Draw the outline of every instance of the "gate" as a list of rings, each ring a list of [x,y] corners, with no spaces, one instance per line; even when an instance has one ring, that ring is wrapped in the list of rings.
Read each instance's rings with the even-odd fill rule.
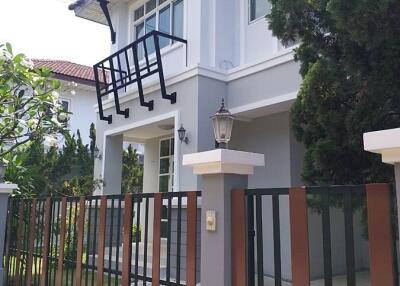
[[[385,184],[370,184],[372,185],[315,187],[270,189],[252,189],[232,191],[232,243],[233,285],[255,285],[259,286],[270,285],[280,286],[284,285],[305,286],[313,285],[338,286],[354,286],[358,285],[385,286],[398,285],[396,240],[393,229],[393,221],[390,187]],[[243,226],[236,222],[243,221]]]
[[[179,285],[195,286],[199,278],[198,252],[196,250],[199,219],[197,205],[201,192],[178,192],[174,193],[153,193],[104,196],[32,199],[10,198],[9,203],[4,269],[6,273],[7,285],[98,285]],[[166,233],[167,238],[161,238],[161,232]]]

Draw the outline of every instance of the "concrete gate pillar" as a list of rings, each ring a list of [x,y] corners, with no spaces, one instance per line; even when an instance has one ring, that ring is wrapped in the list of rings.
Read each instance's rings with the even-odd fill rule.
[[[201,285],[208,286],[232,286],[231,279],[232,275],[231,266],[231,193],[236,188],[246,188],[248,183],[248,175],[253,174],[255,166],[264,166],[264,155],[239,151],[224,149],[219,149],[210,151],[192,154],[183,155],[183,165],[192,166],[195,174],[201,175],[202,188],[201,213],[202,216],[201,221]]]
[[[0,256],[2,260],[0,261],[4,261],[4,252],[3,254],[5,238],[6,230],[7,211],[8,209],[8,200],[9,196],[12,192],[14,190],[18,189],[18,186],[14,184],[2,183],[0,183],[0,234],[1,232],[2,236],[0,239]],[[1,262],[0,265],[0,286],[6,285],[4,283],[5,274],[4,276],[4,273],[3,265]]]
[[[400,127],[395,129],[391,129],[385,130],[366,133],[364,135],[364,150],[375,153],[381,154],[382,158],[382,162],[385,163],[394,165],[395,171],[396,187],[397,207],[399,224],[400,226]]]

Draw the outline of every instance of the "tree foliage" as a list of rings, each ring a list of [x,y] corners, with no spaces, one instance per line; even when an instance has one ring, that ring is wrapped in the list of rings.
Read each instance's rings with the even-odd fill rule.
[[[92,193],[96,188],[100,187],[101,181],[94,179],[93,175],[94,159],[93,153],[90,149],[96,137],[92,137],[92,142],[88,145],[83,144],[79,129],[76,135],[64,134],[65,140],[64,145],[60,148],[57,146],[46,147],[41,141],[35,141],[27,146],[14,151],[8,155],[9,162],[6,172],[5,179],[19,185],[19,193],[29,197],[38,196],[53,195],[57,196],[62,195],[87,195]],[[95,133],[93,123],[91,126],[91,134]]]
[[[395,0],[272,0],[272,12],[267,16],[271,30],[284,44],[299,41],[299,46],[295,51],[295,59],[300,62],[300,70],[303,80],[297,99],[291,111],[292,128],[298,140],[305,144],[306,151],[303,178],[306,183],[313,184],[324,183],[335,184],[389,181],[393,179],[392,168],[381,163],[379,156],[363,152],[363,132],[400,127],[400,2]]]
[[[130,144],[127,149],[123,153],[122,179],[122,193],[135,193],[142,192],[143,182],[143,168],[139,161],[139,157],[135,148],[134,150]]]
[[[64,127],[61,123],[66,116],[66,113],[60,104],[57,91],[60,86],[59,81],[50,78],[51,75],[50,70],[44,68],[38,69],[34,69],[32,62],[22,54],[13,55],[12,45],[8,44],[0,45],[0,159],[20,146],[29,142],[36,141],[41,141],[45,135],[59,133],[64,131]]]

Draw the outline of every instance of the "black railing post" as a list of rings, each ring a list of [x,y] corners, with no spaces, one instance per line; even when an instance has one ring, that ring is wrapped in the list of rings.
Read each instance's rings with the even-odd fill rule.
[[[160,49],[159,40],[159,34],[157,33],[153,33],[154,41],[155,45],[155,49],[159,75],[161,92],[162,94],[162,98],[170,100],[172,104],[176,103],[176,92],[170,93],[172,94],[167,94],[165,83],[164,75]]]
[[[148,102],[147,103],[144,99],[144,95],[142,83],[141,71],[140,69],[138,57],[138,45],[136,42],[133,46],[133,54],[135,70],[139,96],[141,106],[149,107],[148,108],[149,111],[153,110],[154,106],[154,104],[153,100],[151,100]]]

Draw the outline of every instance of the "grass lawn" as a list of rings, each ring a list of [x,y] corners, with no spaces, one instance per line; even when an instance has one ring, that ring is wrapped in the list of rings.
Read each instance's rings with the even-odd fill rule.
[[[67,286],[75,284],[75,268],[63,269],[63,285]],[[83,269],[82,274],[82,285],[92,285],[96,285],[97,273],[92,274],[92,272],[89,268],[86,278],[86,271],[87,270]],[[37,284],[40,279],[40,275],[41,259],[37,258],[38,259],[34,259],[34,264],[32,271],[32,276],[33,274],[32,280],[34,284]],[[50,264],[49,269],[50,277],[48,285],[55,285],[53,281],[54,280],[54,276],[56,272],[56,268],[54,264]],[[9,266],[11,269],[15,269],[15,265],[16,261],[15,256],[11,256],[9,262]],[[113,274],[111,277],[110,285],[116,286],[120,284],[120,278],[115,284],[115,277]],[[12,274],[8,277],[9,285],[14,278],[14,273],[10,273]],[[108,277],[107,272],[104,276],[104,283],[108,285]],[[25,276],[25,269],[22,271]],[[93,277],[94,280],[92,280],[92,275]],[[85,283],[87,279],[87,284]],[[24,283],[21,284],[24,285]]]

